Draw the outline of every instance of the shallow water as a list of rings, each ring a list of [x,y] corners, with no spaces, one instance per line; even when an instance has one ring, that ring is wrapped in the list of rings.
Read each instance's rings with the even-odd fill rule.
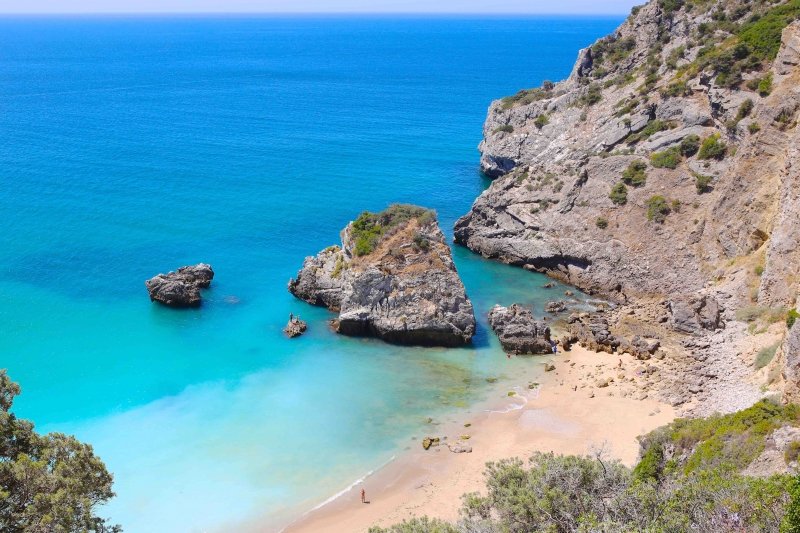
[[[477,145],[489,100],[568,74],[578,49],[617,26],[620,18],[243,18],[73,17],[0,19],[0,242],[0,362],[24,388],[15,411],[36,421],[40,429],[67,431],[91,442],[115,475],[118,496],[104,511],[131,532],[205,531],[264,514],[273,530],[407,447],[429,418],[444,417],[501,391],[503,380],[521,379],[535,370],[529,359],[506,358],[486,328],[485,314],[494,303],[527,302],[540,314],[544,302],[564,289],[542,290],[543,277],[484,260],[459,247],[453,254],[480,321],[474,347],[452,350],[392,347],[374,340],[339,338],[325,326],[331,314],[292,299],[285,286],[305,257],[338,240],[338,231],[362,209],[380,209],[397,200],[436,208],[446,234],[488,182],[477,172]],[[150,304],[142,282],[153,274],[200,261],[210,262],[218,273],[201,310],[175,311]],[[290,342],[280,333],[290,311],[310,321],[309,334]],[[492,387],[487,377],[502,378]]]

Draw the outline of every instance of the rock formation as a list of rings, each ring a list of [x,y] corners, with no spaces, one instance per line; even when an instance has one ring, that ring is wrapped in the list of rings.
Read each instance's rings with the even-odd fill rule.
[[[800,23],[785,15],[786,1],[767,4],[731,0],[696,3],[653,0],[640,7],[611,35],[582,50],[569,78],[492,102],[480,146],[482,170],[495,180],[454,227],[456,241],[487,257],[543,273],[621,303],[608,330],[642,327],[647,338],[656,331],[674,356],[667,396],[703,413],[703,409],[729,411],[746,407],[763,394],[756,383],[745,383],[752,370],[743,361],[740,350],[750,334],[760,335],[764,319],[743,317],[773,316],[781,309],[794,306],[800,286],[800,153],[797,123],[800,106]],[[678,390],[698,391],[693,402]]]
[[[296,316],[291,316],[289,320],[283,330],[284,334],[285,334],[290,338],[294,338],[299,336],[303,334],[307,329],[307,323]]]
[[[455,268],[449,248],[432,211],[409,205],[394,205],[379,214],[364,212],[342,231],[342,247],[334,246],[306,259],[296,278],[289,281],[289,290],[296,296],[312,304],[323,306],[340,313],[334,325],[339,333],[357,336],[374,336],[391,343],[423,345],[457,346],[469,343],[475,331],[473,308]]]
[[[201,301],[200,289],[209,287],[214,275],[212,267],[204,262],[193,266],[185,266],[166,274],[159,274],[145,282],[151,301],[155,301],[171,307],[195,307],[200,305]]]
[[[518,304],[513,304],[509,307],[495,306],[490,310],[488,317],[490,326],[497,335],[503,348],[507,353],[520,354],[551,354],[552,350],[549,326],[543,321],[539,321],[534,318],[530,310]]]

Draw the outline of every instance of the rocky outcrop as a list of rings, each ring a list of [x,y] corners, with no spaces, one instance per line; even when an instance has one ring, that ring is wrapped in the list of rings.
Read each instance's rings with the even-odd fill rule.
[[[214,275],[212,267],[207,264],[202,263],[192,266],[183,266],[176,271],[157,275],[145,282],[151,300],[172,307],[195,307],[201,305],[201,296],[200,289],[209,287]]]
[[[455,226],[455,241],[484,256],[552,276],[635,309],[637,302],[647,301],[651,314],[636,320],[646,341],[654,329],[674,337],[672,356],[690,365],[684,370],[669,364],[673,405],[686,400],[680,386],[695,395],[694,409],[733,410],[764,394],[749,377],[754,369],[739,356],[749,331],[738,311],[794,307],[800,287],[800,153],[797,123],[800,109],[800,20],[783,28],[780,46],[766,51],[743,31],[771,18],[770,11],[786,1],[768,5],[732,0],[696,4],[653,1],[637,9],[614,33],[581,51],[570,78],[493,102],[489,109],[480,146],[482,170],[494,180]],[[627,316],[616,312],[609,328],[600,321],[572,324],[585,343],[603,350],[629,350],[646,359],[650,350],[633,342]],[[757,335],[764,329],[751,322],[749,332]],[[625,338],[609,333],[622,324]],[[775,29],[750,31],[764,38]]]
[[[307,329],[307,323],[298,317],[293,315],[289,320],[283,331],[289,338],[294,338],[299,336],[303,334]]]
[[[795,323],[789,330],[785,338],[781,347],[783,363],[783,368],[782,373],[785,383],[785,396],[787,400],[795,402],[800,402],[800,325]]]
[[[330,247],[314,257],[307,258],[296,278],[290,281],[289,290],[296,296],[312,304],[324,306],[339,313],[334,323],[337,331],[345,335],[378,337],[390,343],[422,345],[457,346],[469,343],[475,331],[473,308],[453,263],[450,250],[432,211],[412,206],[395,205],[380,213],[364,213],[342,231],[342,247]]]
[[[549,326],[543,321],[535,319],[530,310],[518,304],[513,304],[507,308],[497,305],[490,310],[488,317],[490,326],[497,335],[503,348],[507,353],[520,354],[547,354],[552,353],[552,349]]]

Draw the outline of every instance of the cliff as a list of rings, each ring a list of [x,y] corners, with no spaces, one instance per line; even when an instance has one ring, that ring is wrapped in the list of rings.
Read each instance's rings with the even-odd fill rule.
[[[340,314],[333,324],[339,333],[358,336],[374,336],[391,343],[423,345],[457,346],[469,343],[475,331],[475,320],[472,306],[452,260],[450,249],[439,227],[433,211],[409,205],[394,205],[379,214],[364,212],[341,232],[342,246],[333,246],[306,260],[296,278],[290,281],[289,290],[296,296],[312,304],[324,306]]]
[[[630,308],[614,315],[618,326],[643,328],[674,340],[669,395],[679,404],[691,401],[690,388],[700,394],[694,407],[723,390],[728,392],[707,407],[726,411],[745,407],[760,396],[757,383],[742,391],[742,381],[751,381],[750,358],[759,347],[761,329],[774,335],[776,318],[794,305],[800,278],[797,110],[800,106],[800,22],[792,22],[800,13],[800,2],[754,3],[735,0],[698,1],[654,0],[635,10],[613,34],[580,51],[570,78],[492,102],[480,146],[482,171],[496,179],[455,226],[456,241],[487,257],[548,274],[592,292],[601,293]],[[715,368],[711,378],[691,368]],[[716,386],[727,378],[730,386]]]

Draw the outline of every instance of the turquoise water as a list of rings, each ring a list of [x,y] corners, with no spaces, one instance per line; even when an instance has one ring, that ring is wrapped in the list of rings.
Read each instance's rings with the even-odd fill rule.
[[[338,231],[362,209],[380,209],[392,202],[413,202],[437,209],[446,234],[488,182],[477,171],[477,145],[489,100],[568,74],[578,49],[613,29],[621,18],[231,18],[0,18],[0,309],[0,362],[23,387],[16,413],[34,419],[42,430],[68,431],[91,442],[115,475],[118,497],[103,511],[134,533],[233,530],[236,523],[263,515],[266,531],[274,530],[410,445],[429,417],[443,418],[498,392],[484,378],[518,379],[533,371],[530,360],[505,357],[486,328],[485,313],[495,303],[525,302],[540,310],[555,293],[541,289],[543,277],[485,261],[458,247],[454,257],[480,320],[474,347],[450,350],[392,347],[373,340],[339,338],[325,327],[331,313],[293,300],[285,286],[305,257],[338,240]],[[201,310],[166,310],[150,303],[142,282],[156,273],[199,261],[211,262],[217,275]],[[280,333],[290,311],[309,319],[310,333],[290,342]]]

